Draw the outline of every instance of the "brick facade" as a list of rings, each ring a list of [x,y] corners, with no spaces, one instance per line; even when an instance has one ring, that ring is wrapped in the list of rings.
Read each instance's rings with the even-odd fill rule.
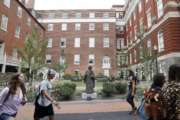
[[[116,35],[115,12],[112,10],[65,10],[63,11],[60,10],[56,11],[36,11],[38,16],[41,16],[38,18],[44,26],[45,26],[47,30],[48,24],[53,24],[53,27],[54,26],[52,31],[46,31],[46,38],[52,38],[52,47],[47,49],[48,50],[47,54],[51,55],[52,59],[51,65],[59,63],[62,50],[63,49],[66,62],[68,66],[65,72],[68,73],[74,73],[74,71],[78,71],[82,74],[84,74],[90,64],[89,63],[89,55],[92,54],[94,55],[95,62],[93,66],[94,72],[95,70],[96,75],[101,73],[104,74],[104,70],[108,71],[107,75],[116,75]],[[106,68],[102,68],[103,58],[103,57],[108,56],[110,59],[110,67]],[[74,55],[77,55],[76,54],[80,55],[80,64],[75,66],[74,61]],[[60,39],[62,38],[66,38],[66,47],[61,49],[60,44]],[[89,46],[89,38],[94,38],[95,40],[95,47],[91,48]],[[104,44],[103,40],[105,37],[109,38],[109,47],[106,48],[102,45]],[[80,38],[80,46],[79,48],[75,48],[75,38]],[[67,31],[62,31],[60,26],[64,23],[68,24],[67,25]],[[95,30],[89,30],[89,24],[91,24],[92,22],[95,26]],[[108,29],[110,30],[104,31],[103,29],[103,25],[105,23],[109,25]],[[80,30],[78,31],[75,30],[75,26],[76,22],[80,24]],[[89,17],[90,12],[91,13],[95,14],[94,18],[89,18]],[[63,18],[63,13],[67,13],[67,18]],[[81,14],[79,18],[75,18],[77,13]],[[42,20],[49,20],[52,22],[45,22]],[[108,14],[105,17],[104,14]]]
[[[19,65],[20,65],[19,60],[19,59],[16,48],[21,47],[19,48],[23,47],[24,41],[27,35],[30,34],[33,28],[37,28],[40,36],[41,36],[42,39],[44,36],[44,27],[38,22],[36,18],[32,16],[30,12],[27,10],[23,4],[17,0],[10,0],[10,6],[8,7],[5,5],[3,0],[1,0],[0,3],[0,25],[2,24],[2,16],[6,16],[8,19],[7,26],[7,30],[3,30],[0,26],[0,38],[1,48],[1,52],[0,59],[1,57],[0,63],[2,73],[3,72],[9,72],[16,71]],[[17,25],[18,26],[20,27],[20,32],[19,37],[15,37],[15,33]],[[22,11],[21,15],[20,17],[16,15],[19,7]],[[6,57],[6,63],[4,63],[5,61],[4,61]],[[15,68],[16,69],[12,70],[14,66]],[[15,50],[14,52],[12,51]]]

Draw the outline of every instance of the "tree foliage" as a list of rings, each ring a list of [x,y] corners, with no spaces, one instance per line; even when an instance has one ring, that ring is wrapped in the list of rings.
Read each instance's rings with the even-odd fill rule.
[[[43,66],[45,62],[45,56],[47,45],[47,41],[43,39],[40,39],[40,37],[37,30],[35,29],[33,29],[31,34],[27,35],[27,36],[24,43],[24,47],[22,48],[18,48],[18,52],[22,59],[21,65],[23,65],[21,66],[29,69],[29,80],[31,75],[32,75],[32,71],[36,71],[37,70]]]

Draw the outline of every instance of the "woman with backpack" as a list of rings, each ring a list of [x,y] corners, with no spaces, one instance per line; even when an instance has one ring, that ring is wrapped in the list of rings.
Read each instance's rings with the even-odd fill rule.
[[[8,119],[16,117],[16,115],[20,107],[21,106],[25,104],[26,103],[25,99],[25,95],[26,91],[23,78],[22,74],[17,74],[13,76],[9,83],[7,87],[2,90],[0,94],[0,120],[10,120]]]
[[[136,88],[137,80],[135,76],[133,71],[131,70],[129,70],[128,81],[128,89],[127,102],[131,105],[132,109],[132,112],[131,110],[129,114],[135,114],[137,109],[134,102],[134,97],[136,92]]]
[[[166,109],[166,120],[180,120],[180,64],[175,64],[171,66],[170,66],[169,70],[169,74],[168,83],[163,87],[162,92],[163,99],[163,103]]]
[[[144,103],[145,101],[144,106],[145,112],[148,118],[148,120],[164,120],[164,112],[163,114],[164,109],[162,103],[161,90],[165,82],[165,78],[164,74],[160,73],[159,73],[155,75],[154,74],[153,81],[153,82],[149,90],[146,90],[144,93]]]

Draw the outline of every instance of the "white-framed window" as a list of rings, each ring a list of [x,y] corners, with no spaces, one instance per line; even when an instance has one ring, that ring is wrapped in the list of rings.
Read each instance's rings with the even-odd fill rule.
[[[157,5],[158,18],[160,18],[163,14],[164,13],[163,8],[163,1],[161,0],[156,0],[157,4]]]
[[[48,24],[48,31],[53,31],[54,27],[54,24]]]
[[[75,13],[75,17],[77,18],[81,18],[81,13],[79,12],[77,13]]]
[[[74,64],[76,65],[80,65],[80,55],[79,54],[75,54],[74,57]]]
[[[13,58],[17,58],[18,57],[18,53],[17,48],[13,48],[12,52],[12,56]]]
[[[79,48],[80,46],[80,38],[75,38],[74,42],[74,46],[75,48]]]
[[[151,39],[148,39],[147,42],[148,53],[151,57],[152,53],[152,46]]]
[[[9,8],[10,8],[11,0],[3,0],[3,4]]]
[[[130,52],[129,56],[130,64],[132,64],[132,54]]]
[[[158,36],[158,51],[160,52],[164,51],[165,47],[164,49],[164,39],[163,32],[161,31],[159,31],[158,34],[157,38]]]
[[[105,76],[109,77],[110,75],[109,69],[105,69],[107,70],[104,70],[104,76]]]
[[[47,48],[52,48],[52,44],[53,40],[52,38],[48,38],[48,41]]]
[[[19,7],[17,9],[17,16],[21,18],[22,16],[22,9],[23,8]]]
[[[60,56],[59,61],[60,64],[63,65],[65,64],[65,57],[64,56]]]
[[[151,48],[152,46],[151,39],[148,39],[147,42],[147,48]]]
[[[141,13],[142,9],[142,4],[141,0],[140,0],[139,5],[138,9],[139,7],[139,13]]]
[[[81,24],[80,23],[76,23],[75,26],[75,31],[80,31],[81,29]]]
[[[94,54],[90,54],[89,56],[88,63],[92,65],[96,64],[95,63],[95,55]]]
[[[107,12],[103,13],[103,18],[109,18],[109,14],[110,13]]]
[[[95,13],[94,12],[90,12],[89,14],[89,18],[95,18]]]
[[[132,14],[134,14],[133,17],[134,21],[136,21],[136,11]]]
[[[62,13],[62,18],[67,19],[68,17],[68,13]]]
[[[104,37],[103,40],[103,47],[105,48],[109,48],[110,46],[110,42],[109,37]]]
[[[60,47],[62,48],[66,48],[66,38],[62,37],[60,40]]]
[[[144,18],[141,18],[140,21],[140,32],[143,32],[144,28],[144,27],[143,24],[144,26],[143,19]]]
[[[137,37],[137,25],[135,25],[134,28],[134,38],[136,41]]]
[[[109,31],[109,23],[103,23],[103,31]]]
[[[49,13],[48,16],[49,19],[51,19],[55,17],[55,13]]]
[[[65,23],[61,24],[61,31],[67,31],[67,25],[68,24]]]
[[[151,9],[148,9],[147,13],[146,11],[147,18],[148,28],[151,27],[152,23],[152,18]]]
[[[89,31],[94,31],[95,29],[95,23],[89,23]]]
[[[46,57],[46,62],[47,64],[51,64],[52,62],[52,56],[49,54],[47,54]]]
[[[89,37],[89,48],[95,48],[95,38],[91,37],[90,39]]]
[[[31,26],[31,18],[29,16],[27,19],[27,25],[30,26]]]
[[[16,26],[15,31],[15,36],[16,38],[20,38],[20,26],[18,26],[20,25]]]
[[[134,50],[134,61],[136,64],[137,60],[137,52],[138,51]]]
[[[6,31],[7,31],[8,23],[8,17],[6,15],[2,15],[1,22],[1,30]]]
[[[124,38],[120,38],[119,41],[120,39],[120,45],[121,49],[124,49],[125,47],[124,42]]]
[[[111,68],[111,64],[110,57],[108,56],[104,56],[102,62],[102,68],[107,69]]]
[[[117,49],[121,49],[121,39],[117,39]]]

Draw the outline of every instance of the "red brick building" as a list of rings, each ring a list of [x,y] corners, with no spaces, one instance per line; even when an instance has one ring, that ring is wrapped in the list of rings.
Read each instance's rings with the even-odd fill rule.
[[[43,38],[44,34],[44,28],[37,20],[27,9],[24,4],[25,4],[25,1],[21,0],[22,1],[14,0],[1,0],[0,3],[0,70],[3,72],[16,72],[18,69],[20,65],[20,59],[18,55],[17,48],[18,47],[23,47],[24,43],[24,41],[27,35],[30,34],[33,28],[37,28],[39,33]]]
[[[89,9],[90,10],[46,10],[36,11],[36,16],[37,14],[38,19],[43,26],[45,26],[46,30],[45,36],[48,41],[48,51],[46,56],[47,62],[52,65],[58,63],[63,63],[61,64],[67,63],[68,66],[65,73],[73,73],[78,70],[82,75],[86,71],[89,65],[92,65],[96,75],[101,73],[108,76],[112,75],[116,75],[116,25],[115,10],[111,9],[93,10]]]
[[[180,1],[178,0],[127,0],[125,7],[125,13],[124,20],[126,28],[126,32],[127,50],[125,50],[125,54],[127,52],[128,64],[133,70],[137,72],[138,76],[142,77],[142,69],[151,69],[149,72],[154,69],[154,70],[158,68],[158,71],[167,74],[168,67],[172,64],[176,63],[180,63]],[[142,59],[145,58],[143,54],[157,57],[157,68],[156,65],[151,65],[152,68],[148,68],[149,67],[145,66],[146,68],[142,68]],[[151,74],[148,74],[147,78],[150,79]],[[146,51],[146,53],[143,52]],[[120,67],[123,68],[123,66]]]

